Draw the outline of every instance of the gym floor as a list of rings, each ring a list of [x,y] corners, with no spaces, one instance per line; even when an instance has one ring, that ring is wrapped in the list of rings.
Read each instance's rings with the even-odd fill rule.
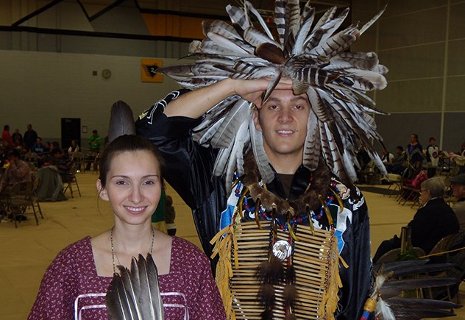
[[[82,238],[87,235],[96,235],[112,226],[112,215],[111,211],[105,202],[97,200],[95,184],[98,175],[94,172],[77,173],[78,181],[82,196],[78,195],[75,190],[73,199],[67,192],[68,200],[59,202],[40,202],[45,219],[40,219],[40,224],[36,226],[33,216],[28,213],[28,220],[20,223],[17,229],[12,222],[4,222],[0,224],[0,252],[3,259],[0,265],[0,320],[13,320],[26,319],[37,293],[44,271],[58,252],[69,244]],[[372,247],[372,255],[381,241],[399,233],[401,228],[412,218],[416,210],[408,204],[402,206],[396,202],[394,198],[375,192],[376,188],[370,186],[364,192],[370,211]],[[199,242],[192,219],[190,209],[185,205],[177,194],[168,186],[167,193],[172,196],[176,212],[177,235],[186,239],[199,246]],[[456,309],[457,315],[447,319],[465,319],[465,308]],[[459,297],[460,302],[465,299],[465,287],[462,284]]]

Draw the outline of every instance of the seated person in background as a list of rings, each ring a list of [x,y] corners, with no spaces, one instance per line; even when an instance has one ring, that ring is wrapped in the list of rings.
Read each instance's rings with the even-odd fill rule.
[[[460,174],[450,179],[452,194],[455,197],[456,201],[452,207],[459,222],[460,228],[461,230],[465,230],[465,174]]]
[[[50,146],[49,151],[51,155],[53,153],[56,152],[63,154],[64,152],[61,148],[58,142],[56,141],[54,141],[50,143]]]
[[[14,133],[12,135],[12,139],[15,147],[19,147],[23,146],[23,137],[19,131],[19,129],[15,129]]]
[[[383,147],[381,158],[382,161],[385,166],[392,164],[394,159],[394,154],[388,151],[386,147]]]
[[[71,172],[72,162],[67,155],[60,150],[59,149],[55,149],[50,152],[50,156],[47,160],[48,165],[52,165],[56,167],[57,168],[59,173],[63,174]]]
[[[49,149],[47,145],[43,142],[41,137],[37,137],[36,142],[33,146],[31,150],[36,156],[37,162],[37,166],[40,167],[43,165],[45,158],[46,155],[49,151]]]
[[[74,159],[79,152],[80,150],[79,146],[76,140],[71,140],[71,141],[70,145],[67,151],[68,152],[68,156],[72,159]]]
[[[386,147],[383,147],[382,149],[381,160],[386,168],[386,170],[389,174],[389,172],[387,169],[388,166],[391,166],[394,159],[394,154],[388,151]],[[390,182],[388,176],[383,176],[382,178],[381,176],[380,182],[383,184],[389,184]]]
[[[426,159],[427,163],[431,165],[433,167],[437,167],[439,162],[439,158],[440,152],[439,147],[436,143],[436,139],[434,137],[430,137],[429,139],[429,143],[426,149]]]
[[[411,232],[411,242],[412,246],[421,248],[428,254],[440,239],[448,235],[459,232],[459,223],[451,207],[444,201],[445,187],[443,180],[439,177],[434,177],[424,181],[421,185],[420,202],[422,206],[416,213],[413,219],[407,224]],[[385,253],[393,249],[401,248],[401,242],[399,237],[396,235],[391,239],[383,241],[378,248],[373,260],[374,264]]]
[[[36,174],[38,182],[36,190],[37,197],[39,201],[62,201],[67,199],[63,192],[63,180],[62,176],[55,165],[48,164],[38,169]]]
[[[385,164],[387,172],[389,173],[398,174],[402,174],[406,167],[405,165],[406,161],[406,155],[402,146],[397,146],[396,149],[394,156],[391,163],[389,164]]]
[[[41,155],[49,151],[48,148],[44,142],[43,142],[41,137],[37,137],[36,141],[32,147],[31,151],[35,153],[40,156]]]
[[[436,174],[436,170],[438,166],[440,153],[439,147],[436,143],[436,139],[434,137],[430,137],[428,146],[426,148],[426,155],[425,153],[427,163],[428,165],[428,177],[432,177]]]
[[[459,153],[449,152],[449,155],[448,153],[449,158],[453,160],[459,168],[459,174],[465,173],[465,142],[463,143],[462,143],[460,152]]]
[[[29,182],[31,181],[31,169],[28,163],[20,159],[20,153],[18,149],[14,149],[9,151],[7,157],[8,161],[8,165],[6,170],[2,177],[0,185],[0,192],[7,192],[12,189],[18,184]]]

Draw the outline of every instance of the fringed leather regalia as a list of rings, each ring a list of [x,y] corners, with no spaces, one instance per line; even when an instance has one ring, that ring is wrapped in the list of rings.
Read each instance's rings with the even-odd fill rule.
[[[362,197],[356,200],[350,197],[350,192],[346,186],[330,176],[329,171],[323,165],[313,173],[307,172],[302,166],[294,178],[289,197],[280,196],[283,190],[278,178],[266,186],[261,180],[253,157],[250,152],[245,158],[245,175],[234,180],[233,189],[228,200],[228,208],[223,213],[222,220],[223,228],[211,242],[215,244],[214,255],[219,254],[217,270],[217,282],[225,304],[228,319],[335,319],[335,315],[341,314],[340,319],[355,317],[362,306],[364,300],[356,297],[352,299],[340,292],[342,286],[341,275],[346,286],[345,294],[349,288],[355,289],[348,279],[348,275],[354,272],[371,273],[369,257],[365,255],[365,261],[351,261],[350,267],[342,256],[348,258],[345,241],[349,238],[344,233],[352,228],[353,215],[357,219],[367,211]],[[359,280],[358,294],[363,297],[367,295],[371,277],[365,277],[360,273],[356,276]],[[367,218],[358,227],[367,231]],[[358,234],[360,240],[366,240],[367,234]],[[355,243],[349,243],[350,247],[354,248]],[[352,305],[347,307],[349,300]]]

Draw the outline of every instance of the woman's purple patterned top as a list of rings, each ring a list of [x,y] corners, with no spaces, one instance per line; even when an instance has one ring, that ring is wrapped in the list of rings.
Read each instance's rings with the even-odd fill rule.
[[[105,295],[112,278],[98,276],[93,257],[90,236],[72,244],[60,252],[48,268],[41,283],[38,295],[30,313],[28,319],[33,320],[55,319],[59,320],[72,319],[83,319],[101,320],[109,318],[105,305]],[[225,316],[223,305],[211,272],[209,260],[198,248],[189,242],[180,238],[173,237],[169,274],[159,276],[159,283],[163,301],[166,320],[188,319],[192,320],[199,319],[224,320]]]

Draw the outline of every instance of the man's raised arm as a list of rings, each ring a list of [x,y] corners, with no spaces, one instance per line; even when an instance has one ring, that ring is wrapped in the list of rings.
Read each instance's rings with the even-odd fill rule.
[[[243,98],[254,103],[261,98],[261,96],[266,89],[270,80],[264,79],[249,80],[225,79],[207,87],[203,87],[192,91],[182,95],[180,97],[169,102],[164,112],[166,116],[170,117],[175,116],[183,116],[193,118],[199,118],[211,108],[224,99],[230,96],[239,95]],[[276,89],[291,89],[291,84],[290,80],[283,80],[277,85]]]

